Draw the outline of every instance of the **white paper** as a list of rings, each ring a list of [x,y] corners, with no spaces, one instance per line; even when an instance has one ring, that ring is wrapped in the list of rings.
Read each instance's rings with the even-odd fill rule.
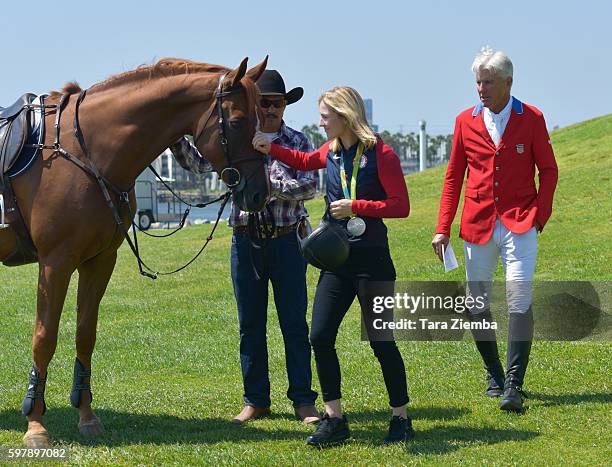
[[[458,263],[452,247],[451,243],[449,242],[446,248],[442,244],[443,254],[443,260],[444,264],[445,272],[448,272],[458,268]]]

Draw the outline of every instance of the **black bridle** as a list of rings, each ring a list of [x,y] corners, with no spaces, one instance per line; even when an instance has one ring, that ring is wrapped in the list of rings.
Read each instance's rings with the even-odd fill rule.
[[[234,159],[230,157],[230,152],[229,141],[226,135],[226,130],[225,119],[222,106],[223,104],[223,98],[239,92],[239,88],[235,88],[223,91],[223,84],[226,74],[221,74],[215,95],[215,104],[210,111],[202,127],[194,136],[194,144],[197,148],[197,142],[207,127],[208,123],[215,113],[215,109],[218,117],[219,140],[223,150],[225,166],[220,172],[220,178],[231,191],[243,189],[249,179],[256,173],[257,167],[251,171],[246,178],[242,176],[236,165],[241,163],[254,161],[265,165],[265,157],[256,154],[243,156]],[[268,184],[269,182],[269,177],[265,177]],[[270,191],[268,185],[268,193]]]
[[[220,76],[215,97],[216,101],[202,127],[194,137],[194,143],[197,148],[197,142],[206,128],[216,109],[218,117],[218,122],[220,141],[224,154],[226,167],[221,170],[220,177],[231,191],[243,189],[247,182],[259,167],[258,165],[246,178],[242,177],[240,171],[234,166],[242,162],[256,161],[266,165],[266,159],[261,155],[248,155],[234,159],[230,158],[229,142],[226,135],[225,126],[225,120],[222,106],[224,97],[236,93],[239,89],[230,89],[223,92],[223,84],[226,74]],[[273,238],[276,230],[276,222],[268,204],[270,193],[270,182],[269,177],[266,173],[267,193],[266,205],[267,213],[249,213],[247,225],[251,244],[250,255],[256,280],[260,280],[260,275],[256,268],[253,259],[253,251],[260,251],[266,246],[269,239]],[[259,119],[257,126],[259,130]]]

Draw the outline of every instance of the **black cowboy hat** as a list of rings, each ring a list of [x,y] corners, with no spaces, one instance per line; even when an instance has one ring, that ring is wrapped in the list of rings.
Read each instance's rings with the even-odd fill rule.
[[[301,99],[303,97],[304,91],[302,87],[296,87],[287,92],[284,81],[282,77],[277,70],[265,70],[256,83],[261,95],[274,96],[280,96],[284,97],[287,105],[294,103]]]

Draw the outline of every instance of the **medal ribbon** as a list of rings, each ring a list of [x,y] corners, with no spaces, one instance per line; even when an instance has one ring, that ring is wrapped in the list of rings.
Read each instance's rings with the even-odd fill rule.
[[[344,160],[344,154],[340,166],[341,183],[345,198],[355,200],[356,198],[356,184],[357,176],[362,155],[364,150],[364,146],[360,143],[359,143],[353,163],[353,167],[351,183],[350,192],[349,191],[346,175]]]

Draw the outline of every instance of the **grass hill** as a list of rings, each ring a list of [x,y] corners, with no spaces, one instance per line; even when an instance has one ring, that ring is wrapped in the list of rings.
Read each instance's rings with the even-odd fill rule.
[[[108,432],[95,442],[82,438],[76,430],[78,415],[68,404],[74,357],[75,301],[76,279],[71,286],[64,310],[57,351],[48,375],[46,422],[56,445],[70,448],[71,462],[91,464],[316,464],[511,464],[606,464],[612,458],[610,424],[612,344],[605,342],[535,342],[526,383],[529,410],[523,415],[509,415],[498,410],[495,402],[484,397],[484,372],[472,342],[398,342],[407,366],[411,400],[410,410],[418,437],[406,447],[381,445],[389,414],[381,372],[368,344],[360,340],[358,308],[351,309],[339,334],[337,346],[343,372],[343,393],[354,440],[344,446],[319,452],[306,447],[304,439],[313,430],[296,422],[287,398],[283,345],[272,303],[270,307],[268,327],[273,416],[238,428],[228,421],[242,407],[242,389],[239,364],[237,320],[229,270],[230,229],[222,228],[199,262],[181,274],[152,281],[139,277],[135,261],[126,245],[121,248],[118,265],[102,305],[93,373],[94,405]],[[554,132],[551,137],[561,171],[553,215],[540,239],[537,279],[611,281],[610,231],[612,159],[612,114]],[[31,265],[16,269],[0,268],[0,445],[19,446],[27,424],[19,411],[31,362],[31,336],[35,313],[37,268]],[[387,222],[399,280],[463,280],[463,269],[445,275],[430,247],[445,167],[440,167],[407,177],[412,207],[411,217]],[[143,255],[155,266],[165,271],[185,262],[203,243],[210,226],[197,226],[164,241],[142,238]],[[320,218],[323,202],[320,198],[307,203],[313,219]],[[309,267],[309,293],[311,300],[316,286],[317,271]],[[461,243],[455,226],[452,242],[462,264]],[[609,314],[610,294],[601,299]]]

